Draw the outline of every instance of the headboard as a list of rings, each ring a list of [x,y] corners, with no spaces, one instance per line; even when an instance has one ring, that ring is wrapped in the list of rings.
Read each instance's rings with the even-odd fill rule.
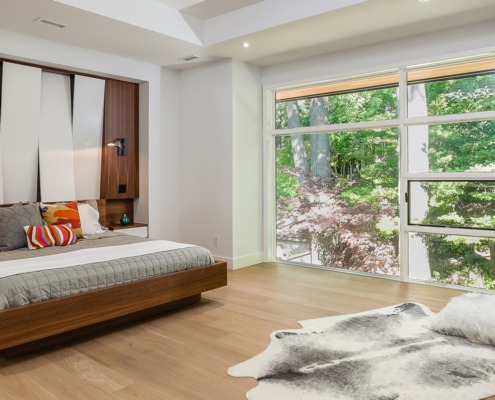
[[[105,225],[106,219],[106,200],[104,199],[98,199],[96,200],[98,207],[98,209],[100,216],[99,220],[100,224]],[[15,204],[0,204],[0,207],[10,207]],[[56,202],[46,202],[46,204],[53,204]],[[28,204],[26,203],[21,203],[24,204]]]
[[[114,199],[110,200],[102,199],[97,199],[98,210],[100,215],[99,221],[101,225],[105,226],[120,225],[120,219],[124,213],[127,215],[132,223],[134,223],[134,199]],[[0,204],[0,207],[9,207],[14,204]],[[56,202],[45,202],[48,204],[53,204]],[[84,200],[77,200],[80,201],[86,201]]]

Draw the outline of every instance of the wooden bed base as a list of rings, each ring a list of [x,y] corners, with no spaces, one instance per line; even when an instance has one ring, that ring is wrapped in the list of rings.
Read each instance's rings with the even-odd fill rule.
[[[50,342],[59,341],[68,337],[81,336],[81,332],[86,333],[125,321],[133,320],[199,301],[203,292],[227,285],[227,262],[217,262],[211,265],[96,290],[0,311],[0,351],[7,357],[17,355]]]

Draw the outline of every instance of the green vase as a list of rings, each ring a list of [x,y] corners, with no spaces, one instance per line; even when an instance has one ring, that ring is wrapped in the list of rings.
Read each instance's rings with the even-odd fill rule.
[[[120,220],[121,225],[125,226],[129,224],[129,219],[126,214],[123,214],[123,215]]]

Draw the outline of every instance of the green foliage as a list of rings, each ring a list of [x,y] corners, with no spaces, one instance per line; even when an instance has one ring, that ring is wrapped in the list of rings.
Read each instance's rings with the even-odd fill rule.
[[[495,74],[490,74],[467,77],[459,79],[450,79],[433,82],[425,84],[427,97],[428,111],[428,115],[446,115],[470,112],[486,111],[495,109]]]
[[[397,203],[397,187],[387,187],[371,185],[365,181],[354,184],[339,195],[346,200],[349,206],[353,206],[357,204],[367,204],[371,207],[375,207],[384,202],[391,204]]]
[[[429,127],[429,138],[428,154],[430,167],[430,171],[435,172],[457,172],[480,171],[495,171],[495,121],[490,121],[468,122],[462,123],[437,125]]]
[[[440,282],[460,285],[484,287],[491,288],[495,279],[495,271],[489,257],[490,253],[493,249],[494,244],[493,240],[480,238],[438,235],[421,235],[429,250],[429,257],[433,280]]]
[[[458,182],[453,182],[445,181],[443,182],[425,182],[421,185],[428,195],[429,199],[429,205],[428,213],[423,220],[418,222],[434,225],[463,226],[476,228],[495,229],[495,219],[486,211],[495,207],[495,185],[491,182],[476,181]]]
[[[286,129],[288,126],[287,122],[288,120],[286,107],[285,103],[279,103],[276,105],[275,120],[275,125],[276,129]]]
[[[329,124],[338,124],[356,122],[384,120],[393,119],[398,117],[397,88],[393,87],[391,88],[379,89],[354,92],[329,96]]]
[[[294,168],[294,162],[292,152],[291,142],[290,137],[285,136],[285,137],[275,137],[276,159],[276,168],[287,167]]]
[[[430,168],[431,172],[465,172],[475,170],[495,171],[495,121],[492,120],[430,126],[428,151]],[[444,80],[425,84],[427,99],[428,115],[448,115],[495,110],[495,74],[489,74],[457,79]]]
[[[277,200],[281,199],[295,196],[297,192],[298,184],[298,179],[284,172],[278,171],[276,177],[276,198]]]

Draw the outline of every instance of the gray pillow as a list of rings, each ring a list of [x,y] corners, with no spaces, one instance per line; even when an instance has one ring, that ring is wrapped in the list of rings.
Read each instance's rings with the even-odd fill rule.
[[[35,204],[21,205],[16,205],[6,208],[0,208],[0,250],[2,251],[15,249],[27,246],[26,234],[24,230],[24,226],[40,226],[44,224],[40,212],[39,205]]]

